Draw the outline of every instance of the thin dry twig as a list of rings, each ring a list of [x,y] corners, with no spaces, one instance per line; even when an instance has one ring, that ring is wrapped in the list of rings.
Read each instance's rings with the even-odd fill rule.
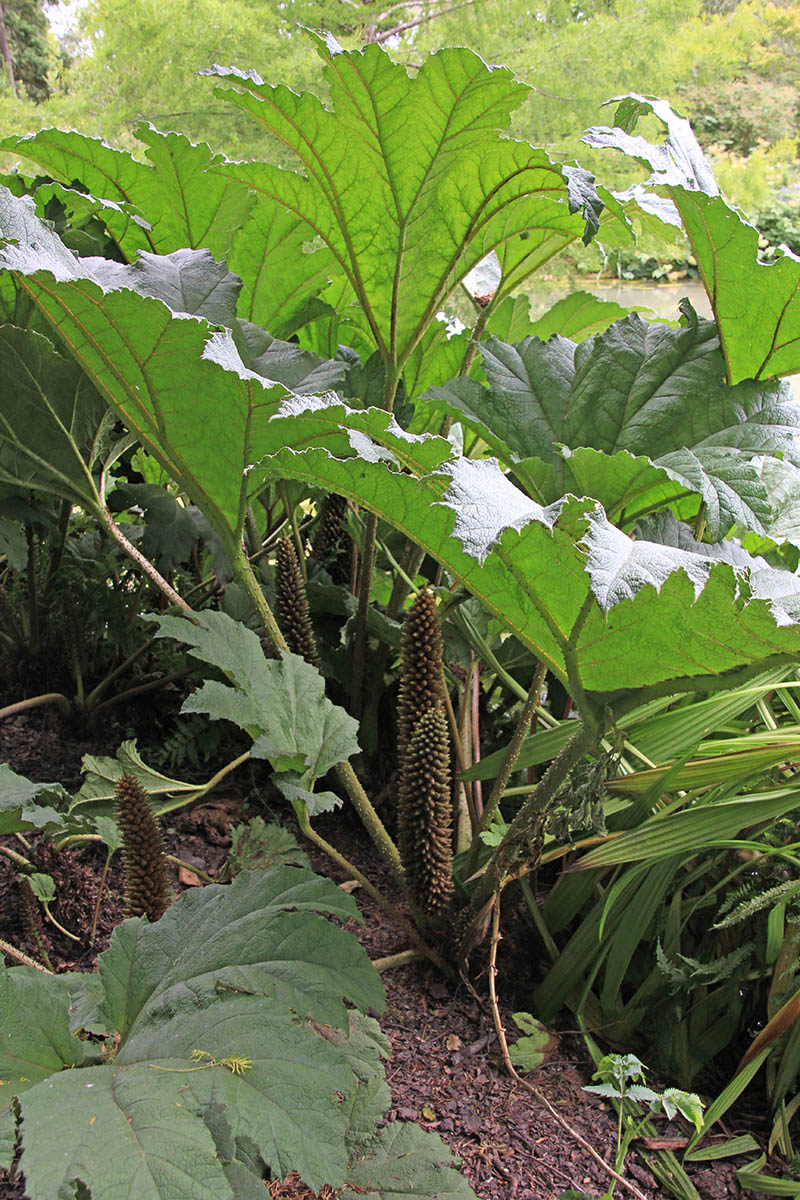
[[[511,1061],[504,1029],[498,1006],[496,986],[496,963],[497,947],[499,942],[500,896],[497,891],[493,908],[489,966],[489,990],[492,1015],[505,1067],[512,1078],[534,1097],[549,1113],[554,1119],[593,1159],[610,1176],[638,1200],[647,1200],[641,1191],[633,1184],[618,1173],[562,1116],[539,1089],[529,1083],[518,1074]]]

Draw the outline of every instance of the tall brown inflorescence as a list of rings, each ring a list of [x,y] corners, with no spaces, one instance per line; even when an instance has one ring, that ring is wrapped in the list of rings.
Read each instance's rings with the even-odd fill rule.
[[[146,915],[151,922],[158,920],[166,910],[171,900],[167,871],[166,849],[160,824],[153,811],[146,791],[133,775],[125,775],[116,784],[115,816],[123,839],[124,887],[126,908],[129,916]]]
[[[452,901],[453,820],[450,790],[450,749],[447,723],[440,704],[424,712],[415,726],[406,751],[401,790],[398,833],[401,853],[406,870],[410,899],[425,915],[436,918],[444,914]]]
[[[434,594],[429,591],[422,591],[416,597],[405,618],[401,644],[402,672],[398,702],[398,729],[397,736],[398,754],[402,768],[403,757],[416,723],[426,710],[442,702],[443,656],[441,633]]]
[[[335,584],[343,585],[349,583],[352,543],[345,525],[345,518],[348,506],[346,498],[336,493],[329,493],[322,502],[311,549],[310,556],[324,567]]]
[[[276,555],[276,619],[291,651],[299,655],[312,665],[319,668],[320,661],[311,623],[305,584],[294,547],[288,539],[282,539],[278,544]]]
[[[398,828],[399,848],[407,875],[410,898],[422,914],[431,918],[442,917],[453,896],[452,865],[453,816],[450,795],[450,749],[448,728],[443,709],[443,665],[441,632],[433,592],[423,591],[417,596],[406,617],[402,641],[402,675],[398,705],[398,753],[400,766]]]

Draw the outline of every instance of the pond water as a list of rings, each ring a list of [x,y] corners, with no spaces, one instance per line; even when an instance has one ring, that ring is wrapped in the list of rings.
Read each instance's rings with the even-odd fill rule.
[[[675,283],[657,283],[646,281],[633,281],[606,279],[595,280],[590,278],[577,281],[572,285],[568,283],[535,289],[531,294],[531,306],[535,316],[544,311],[559,299],[575,290],[587,291],[603,300],[614,301],[625,307],[649,308],[659,319],[677,320],[680,316],[678,308],[681,299],[687,296],[700,317],[710,318],[712,314],[710,305],[702,284],[693,280]]]
[[[575,290],[587,291],[603,300],[614,301],[625,307],[649,308],[657,319],[678,320],[680,315],[678,305],[685,296],[689,299],[699,316],[708,318],[712,316],[710,304],[702,284],[693,280],[674,283],[657,283],[646,281],[607,280],[583,279],[574,283],[541,288],[531,292],[531,312],[536,317],[559,299]],[[800,396],[800,375],[788,377],[796,396]]]

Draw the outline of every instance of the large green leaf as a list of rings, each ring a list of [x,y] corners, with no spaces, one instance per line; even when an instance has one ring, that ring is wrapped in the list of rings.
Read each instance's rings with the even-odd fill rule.
[[[13,1109],[10,1105],[0,1109],[0,1168],[7,1170],[11,1169],[15,1155],[16,1145],[16,1121]]]
[[[14,485],[31,488],[64,497],[93,510],[97,503],[97,495],[91,474],[99,432],[107,407],[87,377],[75,363],[59,355],[46,337],[7,325],[0,327],[0,481]]]
[[[220,669],[234,685],[230,687],[213,680],[207,682],[185,702],[183,712],[205,712],[214,719],[232,720],[255,739],[251,754],[269,759],[277,772],[298,772],[311,781],[359,751],[357,738],[358,722],[326,698],[324,682],[318,670],[296,655],[284,652],[279,659],[266,659],[258,635],[223,612],[204,611],[191,620],[159,616],[159,636],[170,636],[189,644],[193,656]]]
[[[332,883],[305,870],[283,867],[242,874],[229,888],[214,885],[186,895],[152,926],[140,918],[119,925],[100,961],[105,1016],[119,1043],[112,1061],[80,1070],[63,1069],[101,1051],[69,1035],[68,990],[38,973],[0,970],[2,1041],[15,1096],[19,1092],[24,1171],[31,1200],[86,1193],[99,1200],[135,1195],[138,1200],[230,1200],[263,1194],[263,1176],[280,1177],[295,1169],[312,1188],[364,1179],[383,1198],[405,1193],[423,1198],[474,1195],[452,1170],[450,1156],[435,1137],[405,1134],[397,1124],[386,1137],[376,1130],[388,1099],[380,1060],[389,1047],[375,1024],[360,1013],[384,1005],[381,981],[353,936],[327,922],[321,914],[347,919],[358,914],[353,901]],[[19,1060],[32,1064],[30,1077],[16,1084]],[[1,1121],[4,1149],[13,1136],[8,1114]]]
[[[92,1046],[73,1037],[70,1028],[68,1010],[58,994],[41,986],[41,977],[26,972],[8,971],[0,960],[0,1107],[44,1079],[69,1067],[90,1061],[98,1056]]]
[[[436,1200],[473,1200],[474,1194],[464,1178],[454,1168],[458,1165],[436,1132],[423,1130],[414,1125],[394,1122],[381,1129],[377,1145],[371,1146],[369,1156],[353,1163],[347,1177],[349,1187],[365,1200],[404,1200],[434,1196]]]
[[[214,333],[206,321],[185,315],[187,308],[210,309],[211,320],[230,322],[238,281],[203,251],[177,253],[127,267],[104,260],[77,261],[47,225],[36,217],[30,201],[0,190],[0,238],[8,241],[0,251],[0,265],[11,269],[45,314],[69,350],[133,432],[204,512],[230,555],[239,547],[237,535],[256,484],[244,474],[251,457],[259,453],[258,429],[267,427],[254,419],[274,409],[286,393],[284,387],[260,378],[244,366],[229,330]],[[166,299],[180,307],[176,314],[167,306]]]
[[[589,292],[575,291],[561,299],[536,319],[530,316],[530,298],[525,294],[507,297],[492,314],[487,326],[488,332],[503,342],[516,342],[532,335],[545,341],[555,333],[578,342],[606,330],[609,326],[635,310],[624,307],[613,301],[602,300]]]
[[[287,402],[269,424],[277,447],[257,471],[291,475],[350,496],[411,536],[477,595],[532,651],[564,679],[567,654],[574,659],[575,679],[589,690],[603,694],[676,681],[675,689],[741,667],[765,666],[774,655],[792,657],[800,651],[800,630],[796,627],[797,579],[787,572],[768,572],[734,547],[713,548],[689,542],[676,546],[631,539],[614,527],[592,501],[566,498],[544,509],[516,489],[493,462],[461,459],[445,439],[407,434],[379,410],[354,412],[330,400],[296,398]],[[712,559],[730,555],[735,565]]]
[[[503,246],[525,274],[583,232],[599,203],[588,181],[579,173],[553,165],[543,152],[499,136],[527,91],[506,69],[490,69],[469,50],[444,50],[426,59],[414,79],[376,45],[345,53],[331,40],[318,39],[332,109],[325,109],[316,97],[266,85],[255,72],[220,67],[208,71],[231,86],[217,90],[241,106],[297,155],[299,170],[286,170],[264,163],[225,164],[217,169],[283,206],[307,224],[309,239],[319,237],[345,274],[369,324],[373,341],[394,373],[399,371],[448,295],[468,271],[492,249]]]
[[[25,1130],[23,1161],[28,1193],[33,1200],[49,1200],[60,1195],[88,1194],[77,1186],[82,1183],[93,1200],[125,1194],[146,1200],[162,1200],[183,1195],[189,1200],[235,1200],[216,1152],[210,1130],[180,1095],[176,1081],[191,1078],[180,1073],[162,1078],[145,1063],[133,1068],[98,1067],[55,1075],[25,1096],[22,1107]],[[177,1060],[170,1060],[171,1067],[180,1069]],[[56,1137],[54,1114],[59,1113]]]
[[[327,1021],[346,1031],[350,1025],[343,998],[361,1008],[383,1006],[383,989],[358,942],[319,915],[356,916],[354,903],[330,882],[294,867],[243,874],[230,888],[215,886],[187,895],[155,925],[132,919],[118,928],[100,962],[108,1024],[122,1039],[113,1064],[76,1071],[63,1071],[92,1045],[69,1037],[67,1008],[43,978],[3,976],[6,985],[27,988],[24,998],[6,997],[3,1046],[9,1058],[32,1057],[25,1048],[42,1040],[31,1014],[43,1011],[52,1025],[46,1060],[32,1067],[30,1085],[22,1100],[24,1171],[33,1200],[48,1200],[81,1179],[95,1198],[118,1196],[122,1182],[144,1198],[233,1196],[225,1184],[219,1142],[224,1129],[236,1158],[249,1146],[279,1175],[296,1168],[314,1187],[343,1181],[347,1158],[344,1142],[348,1119],[335,1094],[350,1095],[359,1080],[341,1049],[306,1020]],[[239,1071],[212,1064],[234,1055],[252,1064]],[[192,1062],[195,1049],[206,1057]]]
[[[58,785],[31,781],[13,771],[6,763],[0,764],[0,835],[47,827],[56,828],[63,826],[63,817],[51,805],[43,803],[41,799],[54,801],[63,798],[63,789]]]
[[[644,322],[635,313],[581,344],[556,336],[546,342],[530,337],[512,346],[490,337],[481,349],[488,389],[473,380],[459,379],[431,392],[431,402],[469,424],[507,464],[524,463],[515,473],[534,486],[537,498],[548,504],[568,490],[598,498],[615,519],[627,512],[641,513],[692,492],[704,503],[709,534],[716,540],[737,524],[766,533],[780,514],[758,469],[763,456],[780,457],[787,472],[799,465],[796,434],[800,424],[800,409],[788,384],[743,382],[733,389],[724,383],[724,364],[713,322],[699,320],[686,304],[682,329]],[[527,460],[538,457],[550,470],[545,471]]]
[[[122,742],[114,757],[85,755],[82,760],[82,770],[85,776],[84,782],[70,804],[70,815],[79,814],[89,805],[93,816],[111,813],[114,803],[117,783],[125,774],[134,776],[151,797],[170,796],[189,793],[197,790],[197,785],[168,777],[145,764],[138,752],[135,739]],[[155,807],[157,812],[160,804],[156,799]]]
[[[672,199],[689,240],[716,319],[730,383],[800,372],[800,260],[785,247],[770,264],[759,261],[758,231],[724,201],[688,122],[673,112],[667,103],[632,94],[624,98],[615,113],[615,126],[590,129],[583,139],[593,146],[615,148],[648,164],[654,171],[645,185],[630,192],[645,209],[653,203],[651,188]],[[640,116],[654,114],[666,132],[664,145],[653,145],[633,132]]]
[[[230,269],[240,277],[243,285],[238,314],[280,338],[289,337],[310,320],[320,315],[327,307],[316,297],[341,270],[327,246],[313,244],[305,221],[263,195],[255,196],[251,214],[236,236],[227,259]]]
[[[354,903],[329,881],[301,868],[283,866],[241,874],[230,888],[215,885],[187,894],[153,928],[137,920],[127,921],[115,930],[112,946],[99,963],[107,998],[102,1012],[111,1026],[127,1037],[134,1026],[192,1006],[203,1007],[215,994],[229,990],[272,996],[304,1016],[347,1028],[347,1015],[342,996],[361,1009],[384,1007],[382,986],[354,937],[327,924],[318,913],[361,920]],[[229,943],[234,928],[238,939],[235,952]]]
[[[135,130],[137,138],[147,146],[145,162],[98,139],[71,131],[48,129],[22,137],[7,137],[0,142],[3,151],[16,151],[39,166],[53,179],[69,186],[78,183],[94,197],[116,202],[123,207],[104,210],[104,222],[130,261],[140,249],[165,254],[181,248],[207,248],[215,257],[224,258],[245,221],[254,200],[243,187],[214,173],[213,169],[223,160],[203,144],[195,145],[181,133],[162,133],[142,121]],[[139,221],[131,215],[131,209],[138,210]]]

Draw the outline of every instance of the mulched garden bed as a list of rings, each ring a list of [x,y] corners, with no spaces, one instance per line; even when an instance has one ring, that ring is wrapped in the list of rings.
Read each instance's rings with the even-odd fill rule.
[[[567,1135],[543,1106],[505,1073],[488,1003],[484,946],[473,958],[472,988],[447,980],[424,962],[383,971],[388,1007],[380,1022],[394,1048],[386,1070],[393,1098],[387,1120],[412,1120],[435,1130],[462,1160],[464,1172],[481,1200],[551,1200],[570,1188],[599,1197],[607,1190],[610,1178],[576,1141]],[[613,1161],[616,1124],[605,1102],[582,1091],[591,1073],[591,1063],[578,1035],[565,1028],[550,1059],[531,1079],[568,1124],[608,1161]],[[81,752],[112,752],[97,745],[66,740],[54,713],[32,712],[0,724],[0,759],[29,777],[75,783]],[[215,875],[225,860],[230,823],[260,810],[241,811],[246,803],[235,783],[225,780],[225,787],[191,810],[170,815],[169,849],[188,864]],[[53,913],[67,928],[89,929],[104,858],[103,848],[92,845],[57,857],[49,846],[33,843],[38,865],[55,876],[59,895]],[[313,866],[352,891],[366,924],[349,923],[373,960],[409,948],[403,930],[335,865],[310,848]],[[48,926],[55,969],[90,969],[122,915],[119,869],[112,870],[94,948],[78,947]],[[392,882],[347,814],[337,814],[319,829],[381,888],[391,895]],[[702,1200],[723,1200],[741,1196],[733,1164],[715,1163],[689,1169]],[[35,955],[22,930],[14,924],[15,905],[10,901],[13,869],[7,859],[0,857],[0,937]],[[514,980],[509,966],[526,950],[515,933],[512,957],[501,958],[498,979],[502,1016],[507,1031],[512,1032],[510,1000],[525,1008],[524,996],[510,997]],[[664,1195],[640,1156],[631,1154],[624,1173],[647,1200]],[[271,1200],[316,1200],[296,1177],[266,1185]],[[24,1200],[24,1181],[0,1171],[0,1200]],[[175,869],[174,886],[178,892],[194,882],[190,871]],[[0,840],[19,850],[19,843],[8,837]],[[323,1188],[319,1200],[329,1200],[333,1193]],[[537,953],[532,934],[528,955]],[[618,1184],[617,1197],[631,1195]],[[682,1133],[672,1124],[668,1136]]]

